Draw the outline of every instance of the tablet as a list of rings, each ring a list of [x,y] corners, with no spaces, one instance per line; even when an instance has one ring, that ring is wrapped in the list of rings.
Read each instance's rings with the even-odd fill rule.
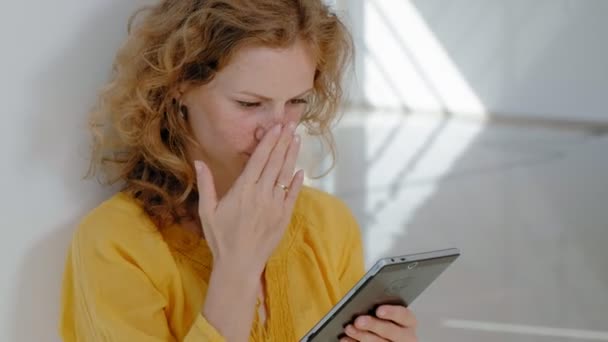
[[[409,306],[460,254],[459,249],[449,249],[424,253],[392,257],[380,259],[344,297],[302,338],[299,342],[318,342],[337,341],[344,336],[344,328],[358,317],[362,315],[368,315],[375,316],[375,312],[378,307],[385,304]]]

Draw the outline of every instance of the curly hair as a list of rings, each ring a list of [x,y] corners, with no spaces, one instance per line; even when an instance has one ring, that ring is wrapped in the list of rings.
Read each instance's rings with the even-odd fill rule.
[[[308,133],[330,142],[333,161],[335,156],[330,128],[337,116],[343,93],[341,82],[352,57],[352,38],[342,21],[320,0],[164,0],[155,5],[141,8],[132,15],[128,24],[128,37],[115,57],[110,81],[102,90],[91,114],[90,126],[93,136],[93,154],[88,175],[108,184],[123,182],[123,190],[137,200],[160,229],[185,219],[197,219],[195,204],[198,198],[195,173],[187,158],[186,145],[196,142],[184,121],[179,119],[179,109],[172,96],[181,83],[195,86],[209,83],[218,71],[228,63],[238,48],[248,43],[274,48],[288,47],[298,39],[304,39],[317,59],[313,98],[302,119]]]

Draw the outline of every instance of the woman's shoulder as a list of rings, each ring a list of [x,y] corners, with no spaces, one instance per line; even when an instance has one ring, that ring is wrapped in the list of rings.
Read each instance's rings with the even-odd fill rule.
[[[160,233],[143,209],[132,197],[125,193],[119,192],[99,205],[84,216],[78,225],[74,237],[74,243],[89,247],[105,245],[112,245],[117,246],[126,244],[133,248],[144,243],[150,243],[150,241],[163,241]]]
[[[99,298],[92,296],[92,300],[112,301],[121,305],[128,302],[127,297],[138,291],[138,301],[158,300],[157,294],[165,295],[174,281],[179,279],[178,271],[168,245],[164,241],[159,231],[136,201],[127,194],[118,193],[105,201],[92,210],[80,221],[73,235],[64,272],[64,296],[70,296],[69,300],[89,301],[89,295],[101,291],[105,294]],[[63,305],[72,305],[67,302]]]

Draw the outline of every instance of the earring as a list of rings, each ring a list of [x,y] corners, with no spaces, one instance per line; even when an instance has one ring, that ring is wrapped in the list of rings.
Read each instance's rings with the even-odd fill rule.
[[[179,109],[180,115],[184,120],[187,120],[188,116],[188,108],[180,103],[179,105]]]
[[[187,119],[188,115],[188,108],[179,101],[174,98],[172,99],[172,103],[175,108],[178,112],[181,118],[183,119]]]

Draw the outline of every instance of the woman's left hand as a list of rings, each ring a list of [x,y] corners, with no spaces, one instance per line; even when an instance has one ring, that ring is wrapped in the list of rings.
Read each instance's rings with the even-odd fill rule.
[[[344,331],[347,336],[339,341],[348,342],[358,341],[363,342],[383,342],[387,341],[398,342],[417,342],[416,331],[416,319],[412,311],[402,306],[384,305],[378,308],[376,312],[377,317],[367,316],[360,316],[355,320],[354,325],[348,325]]]

